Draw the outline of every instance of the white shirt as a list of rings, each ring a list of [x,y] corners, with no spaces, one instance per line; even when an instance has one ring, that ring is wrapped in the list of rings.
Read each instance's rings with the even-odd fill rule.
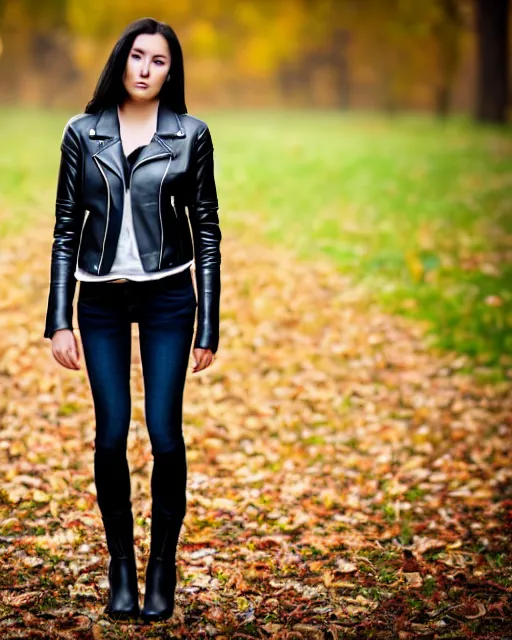
[[[112,267],[108,274],[102,275],[90,274],[77,266],[74,275],[77,280],[94,282],[109,281],[115,281],[119,279],[125,279],[137,281],[156,280],[187,269],[194,263],[193,259],[183,264],[156,272],[145,272],[140,257],[135,235],[131,205],[130,189],[125,190],[123,215],[116,253]]]

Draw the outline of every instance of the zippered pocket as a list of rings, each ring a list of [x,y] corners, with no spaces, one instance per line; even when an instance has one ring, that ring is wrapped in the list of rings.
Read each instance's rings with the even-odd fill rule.
[[[193,233],[191,224],[190,219],[190,208],[187,204],[184,208],[185,216],[186,216],[189,233],[191,246],[192,246],[192,253],[194,261],[195,261],[195,249],[193,237]]]
[[[78,260],[79,258],[83,235],[84,231],[90,212],[89,210],[85,210],[84,215],[84,220],[82,226],[77,253],[77,266],[78,264]]]

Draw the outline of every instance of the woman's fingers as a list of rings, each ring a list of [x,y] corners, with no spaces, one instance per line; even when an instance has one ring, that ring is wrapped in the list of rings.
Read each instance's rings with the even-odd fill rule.
[[[197,359],[196,364],[193,370],[194,373],[202,370],[207,366],[206,362],[206,358],[203,352]]]
[[[78,360],[75,352],[71,351],[72,352],[67,352],[67,361],[69,364],[69,368],[77,370],[78,368],[79,370]]]
[[[67,368],[72,369],[74,368],[71,359],[68,354],[66,350],[60,351],[60,350],[55,353],[55,356],[58,362],[63,366]]]
[[[73,344],[70,348],[68,352],[74,369],[78,369],[80,368],[79,361],[79,355],[77,342],[75,337],[73,333]]]
[[[62,366],[69,368],[69,364],[66,360],[66,358],[64,354],[59,350],[53,350],[53,355],[56,361]]]
[[[79,356],[77,343],[74,333],[70,330],[57,331],[52,341],[52,354],[59,364],[67,368],[76,370],[80,368],[79,363]]]
[[[194,373],[202,370],[209,366],[213,360],[213,353],[208,349],[199,349],[194,349],[194,354],[196,361],[196,363],[193,369]]]

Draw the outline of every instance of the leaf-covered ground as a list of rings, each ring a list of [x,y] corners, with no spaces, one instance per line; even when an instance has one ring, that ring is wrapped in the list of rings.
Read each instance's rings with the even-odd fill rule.
[[[189,373],[185,392],[184,432],[188,448],[188,509],[178,553],[179,575],[176,612],[171,621],[150,625],[117,623],[105,617],[107,552],[93,481],[94,414],[86,373],[64,370],[52,359],[50,342],[42,338],[49,271],[50,229],[34,227],[3,242],[0,266],[0,446],[2,483],[0,497],[0,638],[238,638],[313,639],[504,638],[512,636],[512,470],[511,466],[512,398],[510,382],[486,384],[461,371],[467,364],[461,355],[434,355],[425,345],[420,324],[381,313],[364,292],[326,262],[298,262],[292,255],[226,234],[223,241],[223,288],[220,350],[213,366],[198,375]],[[129,444],[141,603],[149,538],[151,452],[143,414],[142,379],[134,324],[133,411]]]

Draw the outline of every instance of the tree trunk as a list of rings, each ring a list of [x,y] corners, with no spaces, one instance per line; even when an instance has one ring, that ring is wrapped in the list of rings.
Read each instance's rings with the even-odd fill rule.
[[[478,37],[478,69],[477,88],[476,119],[480,121],[503,123],[507,122],[508,48],[508,22],[509,0],[475,0],[477,37]]]
[[[441,13],[439,22],[433,26],[433,31],[436,38],[439,54],[439,78],[435,93],[435,113],[440,118],[444,118],[450,113],[453,83],[459,63],[460,53],[460,34],[462,22],[457,0],[440,0]]]
[[[338,103],[341,109],[348,110],[350,105],[350,84],[349,61],[348,49],[350,42],[351,35],[346,29],[336,29],[333,35],[334,40],[333,45],[336,51],[335,58],[337,73],[337,85]]]

